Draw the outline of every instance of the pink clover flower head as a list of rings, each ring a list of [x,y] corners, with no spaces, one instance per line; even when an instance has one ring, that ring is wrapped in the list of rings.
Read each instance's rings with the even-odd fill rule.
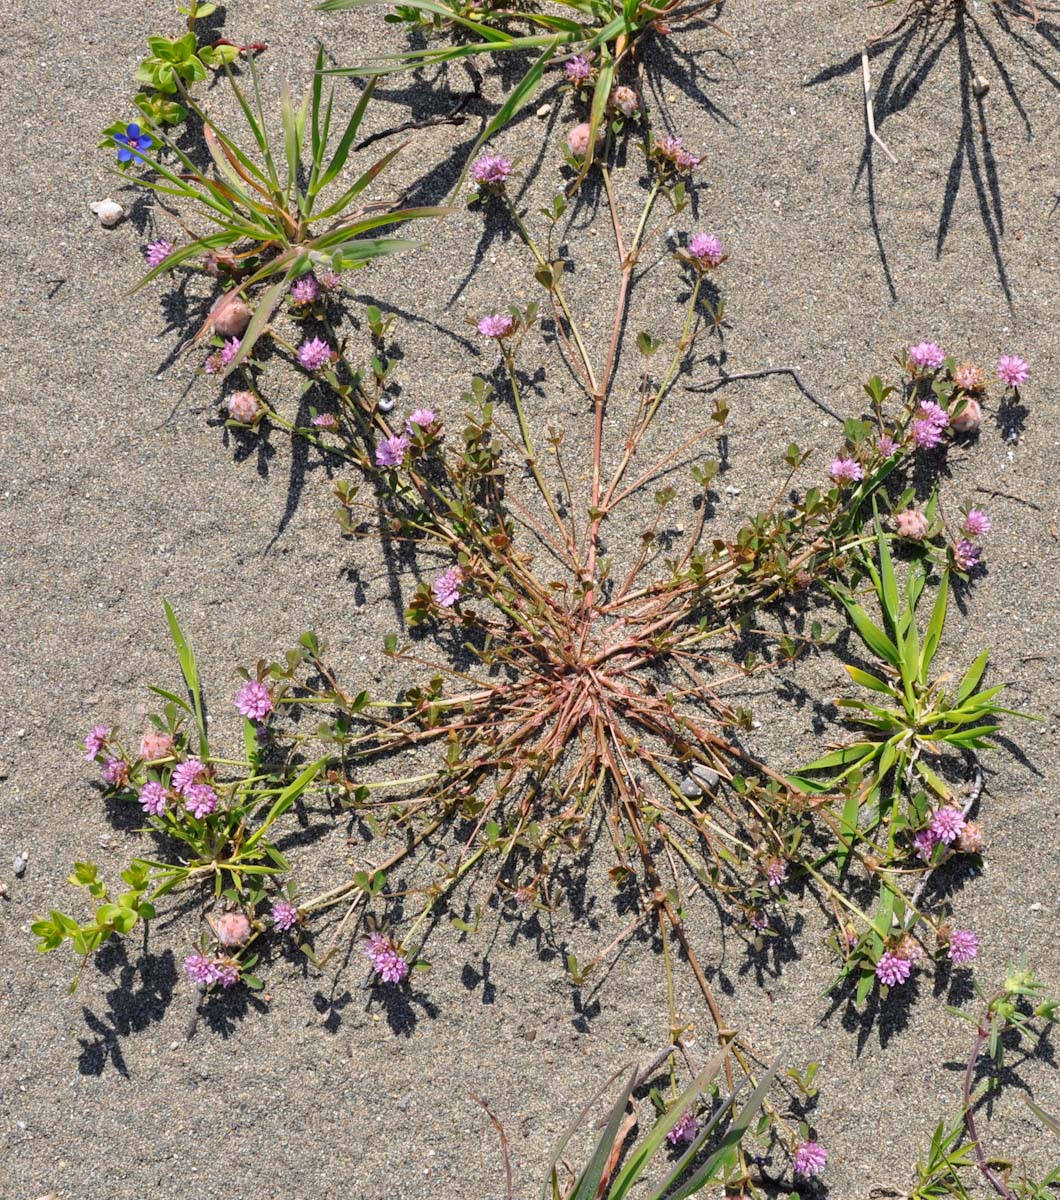
[[[515,323],[511,315],[506,313],[487,315],[479,320],[477,324],[477,330],[483,337],[501,339],[508,337],[514,332]]]
[[[296,305],[307,305],[316,301],[320,295],[320,286],[316,278],[312,274],[308,274],[295,281],[290,290],[291,297]]]
[[[1007,385],[1014,388],[1019,387],[1029,379],[1029,367],[1025,360],[1018,356],[1012,355],[1004,355],[999,358],[997,365],[997,373],[1000,380]]]
[[[144,252],[146,263],[151,268],[158,266],[173,252],[173,244],[166,239],[162,238],[149,243]]]
[[[773,857],[766,863],[766,873],[768,881],[770,887],[775,888],[779,887],[786,879],[788,871],[787,863],[783,860],[779,858]]]
[[[271,915],[275,928],[283,932],[288,931],[295,926],[298,920],[298,910],[295,904],[288,900],[281,900],[273,901],[271,908]]]
[[[895,514],[895,530],[900,537],[913,541],[921,541],[926,535],[928,527],[927,517],[920,509],[910,508]]]
[[[613,107],[619,111],[627,118],[631,118],[640,109],[640,102],[636,92],[628,86],[621,85],[613,89],[610,97]]]
[[[682,1115],[666,1135],[669,1143],[673,1146],[686,1145],[694,1141],[699,1131],[699,1124],[690,1107]]]
[[[798,1143],[795,1150],[794,1165],[794,1172],[806,1178],[812,1178],[820,1174],[826,1165],[827,1157],[827,1149],[812,1139]]]
[[[168,757],[173,753],[174,744],[172,735],[155,730],[148,730],[142,737],[140,745],[140,757],[147,761],[154,761]]]
[[[890,951],[886,951],[881,957],[877,964],[875,973],[880,982],[889,987],[906,983],[912,971],[912,963],[907,959],[899,956]]]
[[[312,372],[319,370],[331,361],[332,351],[328,341],[318,338],[304,340],[297,350],[297,358],[300,365],[306,370]]]
[[[229,416],[236,421],[246,425],[252,424],[258,415],[260,408],[257,397],[248,390],[241,390],[231,394],[228,398],[227,405]]]
[[[564,66],[564,71],[568,82],[577,87],[586,82],[592,74],[592,69],[589,59],[583,55],[576,55],[568,59]]]
[[[184,794],[185,807],[195,818],[201,819],[211,814],[216,810],[218,799],[214,790],[207,784],[192,784]]]
[[[321,288],[327,291],[335,291],[341,288],[341,278],[340,274],[333,270],[328,269],[320,272],[318,281]]]
[[[987,534],[992,526],[989,517],[985,511],[973,507],[967,512],[963,525],[963,531],[971,537],[981,537]]]
[[[263,721],[275,707],[268,689],[265,684],[258,680],[248,680],[238,691],[235,700],[237,711],[243,716],[254,721]]]
[[[700,165],[703,160],[702,156],[695,155],[685,149],[682,138],[669,136],[657,141],[654,148],[657,155],[665,161],[673,164],[679,171],[686,172],[694,171]]]
[[[139,796],[139,802],[146,815],[159,816],[165,811],[168,798],[168,792],[161,783],[154,781],[149,781],[142,786]]]
[[[193,757],[177,765],[173,770],[169,784],[178,795],[186,796],[190,788],[198,782],[205,774],[204,764],[197,758]]]
[[[92,762],[102,750],[109,740],[111,731],[109,726],[100,724],[93,726],[85,740],[85,752],[84,757],[86,762]]]
[[[914,422],[912,427],[914,444],[921,449],[935,449],[943,440],[943,431],[935,422],[929,419],[922,419]]]
[[[241,343],[241,339],[237,337],[232,337],[225,340],[220,352],[220,362],[222,368],[227,368],[237,355],[239,351]]]
[[[963,965],[971,961],[976,957],[979,946],[979,940],[976,934],[970,930],[954,929],[950,936],[947,957],[957,965]]]
[[[214,965],[215,981],[220,983],[222,987],[226,989],[235,985],[239,980],[240,975],[238,965],[231,962],[227,962]]]
[[[122,760],[112,756],[103,763],[102,774],[106,783],[111,786],[121,786],[127,783],[129,778],[128,765]]]
[[[939,841],[938,836],[929,828],[919,831],[913,838],[914,849],[923,862],[929,862]]]
[[[941,430],[945,430],[950,425],[950,419],[946,410],[936,402],[928,400],[921,403],[919,409],[920,418],[935,425]]]
[[[373,969],[377,972],[384,983],[401,983],[408,974],[409,967],[405,958],[395,947],[391,939],[375,931],[367,939],[364,951],[371,962]]]
[[[942,366],[945,359],[945,355],[942,349],[935,343],[923,341],[908,348],[908,355],[910,359],[918,368],[937,369]]]
[[[829,473],[834,481],[844,483],[854,483],[862,480],[864,475],[862,467],[853,459],[841,456],[837,456],[830,465]]]
[[[443,608],[450,608],[454,606],[459,598],[464,576],[462,569],[455,565],[446,569],[432,584],[432,593],[436,602]]]
[[[969,572],[981,563],[981,548],[967,539],[960,539],[954,548],[954,559],[959,570]]]
[[[406,420],[406,433],[412,436],[418,429],[429,430],[437,423],[438,417],[434,410],[421,408],[413,411]]]
[[[750,915],[748,919],[752,928],[759,932],[763,931],[769,926],[768,918],[765,913],[760,910],[755,910]]]
[[[877,440],[876,447],[878,453],[883,457],[889,457],[899,448],[897,442],[891,437],[885,434],[880,436]]]
[[[948,846],[956,841],[964,827],[966,819],[961,809],[954,806],[943,806],[936,810],[929,828],[936,838]]]
[[[338,422],[336,416],[330,413],[321,413],[312,418],[311,424],[316,428],[328,430],[335,430],[338,426]]]
[[[236,910],[223,913],[215,922],[215,931],[219,944],[226,947],[240,946],[250,938],[252,930],[250,921],[244,912]]]
[[[377,466],[387,468],[396,468],[402,465],[409,447],[409,438],[404,435],[394,435],[380,442],[375,451],[375,459]]]
[[[198,953],[185,957],[184,962],[184,968],[189,978],[195,983],[204,986],[211,984],[217,980],[217,967],[213,959]]]
[[[471,176],[478,185],[494,188],[500,188],[512,174],[514,165],[510,159],[500,155],[482,155],[471,165]]]
[[[724,243],[716,235],[704,233],[696,233],[689,241],[689,252],[696,264],[702,267],[713,268],[718,266],[727,257]]]
[[[979,392],[985,385],[985,377],[979,367],[974,364],[965,363],[958,366],[954,373],[954,381],[964,392]]]

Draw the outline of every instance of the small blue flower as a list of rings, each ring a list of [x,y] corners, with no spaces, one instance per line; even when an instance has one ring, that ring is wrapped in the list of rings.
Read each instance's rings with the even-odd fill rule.
[[[127,163],[131,161],[143,163],[144,159],[138,151],[147,151],[153,144],[153,139],[147,134],[141,132],[140,125],[133,123],[128,125],[124,134],[118,133],[113,135],[114,142],[118,143],[117,158],[120,163]]]

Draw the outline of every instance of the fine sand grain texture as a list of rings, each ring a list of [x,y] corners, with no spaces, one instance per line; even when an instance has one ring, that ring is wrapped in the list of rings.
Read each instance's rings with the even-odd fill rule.
[[[567,952],[588,960],[622,927],[604,853],[591,866],[576,916],[556,913],[528,926],[492,911],[475,937],[440,919],[428,945],[431,966],[399,998],[370,986],[358,947],[323,974],[278,949],[263,964],[269,1001],[243,993],[212,1004],[188,1038],[195,995],[180,966],[198,935],[199,907],[177,906],[142,939],[104,947],[70,996],[73,954],[38,955],[29,927],[37,915],[82,903],[64,881],[75,859],[92,858],[109,877],[151,846],[127,811],[105,804],[78,747],[93,723],[119,723],[135,735],[151,707],[147,684],[178,685],[161,605],[167,597],[195,644],[219,727],[229,720],[236,668],[279,653],[308,628],[325,636],[350,683],[393,691],[381,646],[416,585],[411,572],[390,572],[377,544],[343,542],[331,517],[333,465],[273,435],[264,440],[224,430],[215,385],[175,352],[207,293],[196,284],[180,296],[159,282],[130,298],[151,233],[178,233],[171,219],[108,174],[111,154],[93,149],[104,125],[132,117],[132,77],[148,34],[178,29],[169,3],[108,0],[88,7],[45,0],[0,20],[0,166],[7,191],[0,316],[0,571],[4,613],[0,643],[0,1197],[117,1200],[158,1196],[330,1200],[502,1200],[505,1184],[496,1136],[470,1092],[484,1098],[508,1132],[518,1198],[534,1196],[553,1145],[581,1106],[618,1065],[647,1062],[666,1040],[666,985],[653,939],[632,940],[607,972],[574,990],[562,968]],[[1058,288],[1060,284],[1060,24],[1000,24],[982,2],[959,38],[903,34],[871,52],[878,132],[897,159],[866,158],[860,47],[892,17],[848,0],[732,0],[717,31],[703,25],[649,51],[659,120],[707,156],[678,231],[713,229],[733,255],[718,277],[729,327],[684,383],[770,366],[791,366],[843,416],[862,411],[861,383],[922,337],[990,367],[1001,353],[1020,353],[1033,369],[1019,426],[986,420],[979,439],[949,453],[941,494],[948,517],[972,500],[992,514],[986,569],[952,609],[939,666],[957,673],[986,645],[1009,704],[1038,714],[1041,723],[1006,722],[1003,747],[984,757],[985,872],[950,882],[954,913],[983,940],[975,976],[991,989],[1018,957],[1059,988],[1058,907],[1060,552]],[[841,1200],[903,1193],[935,1122],[956,1112],[970,1029],[942,1009],[965,996],[928,979],[861,1016],[821,996],[835,969],[815,902],[795,890],[770,953],[757,956],[694,904],[689,927],[730,1020],[765,1054],[821,1063],[819,1099],[809,1116],[831,1156],[816,1194]],[[427,246],[355,276],[350,291],[399,314],[401,404],[457,412],[469,375],[495,365],[465,318],[538,297],[525,252],[498,215],[463,210],[418,232]],[[730,461],[716,519],[728,531],[777,482],[789,440],[815,451],[808,468],[823,477],[840,428],[782,377],[730,386]],[[404,35],[374,13],[322,16],[303,0],[232,0],[225,35],[270,43],[261,65],[270,104],[286,78],[303,89],[318,37],[339,64],[402,47]],[[793,768],[840,735],[829,703],[843,686],[839,659],[826,655],[742,688],[758,723],[752,747],[780,770]],[[991,1149],[1040,1173],[1057,1161],[1057,1145],[1023,1106],[1021,1091],[1060,1111],[1053,1042],[1048,1039],[1012,1073],[988,1120]],[[413,134],[386,187],[439,203],[500,94],[501,75],[484,62],[485,88],[466,121]],[[569,97],[554,89],[494,143],[522,164],[525,208],[536,209],[562,187],[556,143],[575,118]],[[608,223],[590,195],[578,204],[568,237],[572,298],[588,308],[595,341],[606,339],[616,275]],[[440,78],[383,80],[371,130],[447,111],[469,82],[459,68]],[[533,419],[568,430],[573,462],[587,443],[589,415],[541,339],[527,346],[543,362]],[[344,878],[364,844],[339,820],[290,847],[311,888]],[[671,334],[680,275],[664,256],[637,297],[629,327]],[[711,406],[702,393],[676,389],[659,447]],[[88,204],[111,194],[133,212],[117,229],[101,229]],[[681,1006],[710,1045],[710,1021],[690,978],[680,978]],[[631,147],[619,207],[632,220],[640,167]],[[628,557],[642,532],[634,522],[607,550]],[[352,106],[358,86],[339,81],[340,101]],[[816,615],[831,629],[842,623],[823,603]]]

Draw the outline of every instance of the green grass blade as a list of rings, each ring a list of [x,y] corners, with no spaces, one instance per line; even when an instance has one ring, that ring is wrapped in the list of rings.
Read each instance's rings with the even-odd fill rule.
[[[889,684],[870,673],[848,664],[843,664],[844,668],[854,681],[866,688],[876,692],[884,693],[895,696],[894,690]]]
[[[387,226],[403,224],[412,220],[450,215],[454,209],[440,206],[421,206],[412,208],[393,210],[358,219],[314,239],[308,244],[311,249],[324,250],[330,247],[347,244],[359,235]]]
[[[402,150],[407,143],[403,143],[385,154],[368,168],[341,197],[327,208],[315,216],[315,220],[324,220],[343,212],[350,203],[354,199],[371,183]]]
[[[884,632],[875,625],[857,602],[846,593],[833,588],[833,593],[843,605],[851,622],[864,642],[873,652],[896,668],[900,668],[901,662],[896,645]]]
[[[954,700],[954,706],[958,707],[973,694],[983,675],[989,658],[989,649],[985,649],[976,659],[966,673],[961,682]]]
[[[275,821],[287,811],[329,761],[327,755],[306,767],[277,797],[263,822],[246,840],[243,845],[244,851],[253,849]],[[241,867],[244,871],[249,868]]]
[[[919,682],[925,685],[928,672],[941,639],[947,612],[949,584],[949,571],[945,570],[943,574],[926,632],[919,664]]]
[[[584,1120],[598,1100],[618,1077],[631,1068],[627,1065],[616,1070],[585,1105],[575,1119],[563,1134],[554,1151],[546,1170],[545,1181],[542,1188],[542,1200],[548,1200],[549,1183],[554,1177],[553,1173],[570,1141]]]
[[[191,698],[199,734],[199,755],[203,758],[209,757],[209,749],[202,703],[201,689],[197,666],[193,650],[182,630],[171,606],[164,600],[164,611],[171,636],[177,651],[183,677]]]
[[[594,89],[590,115],[590,126],[588,148],[578,178],[583,179],[587,173],[594,159],[596,147],[596,137],[606,114],[607,103],[610,97],[615,65],[609,46],[601,47],[599,72]]]
[[[440,3],[435,0],[403,0],[403,6],[418,11],[441,17],[444,21],[459,25],[477,33],[488,41],[506,42],[511,40],[510,36],[502,31],[468,18],[453,7]],[[327,0],[318,7],[319,11],[334,12],[377,5],[383,3],[389,3],[389,0]]]
[[[622,1122],[626,1107],[636,1082],[637,1074],[635,1069],[633,1074],[613,1107],[604,1131],[597,1143],[589,1162],[578,1180],[569,1200],[597,1200],[601,1180]]]
[[[897,629],[900,604],[898,586],[892,559],[874,501],[874,512],[878,554],[880,566],[880,582],[879,591],[882,608],[888,619],[892,629]]]
[[[377,239],[354,239],[331,250],[332,260],[337,270],[353,269],[373,260],[420,247],[423,243],[412,239],[392,238],[379,238]]]
[[[377,74],[369,80],[358,102],[327,168],[309,194],[313,198],[336,177],[345,165],[353,142],[360,128],[365,111],[375,89],[378,79]]]

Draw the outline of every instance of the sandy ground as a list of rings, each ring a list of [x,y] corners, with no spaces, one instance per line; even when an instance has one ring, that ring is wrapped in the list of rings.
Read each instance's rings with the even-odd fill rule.
[[[109,0],[87,12],[48,0],[0,24],[3,171],[9,215],[0,272],[3,611],[0,764],[0,1195],[111,1200],[154,1195],[499,1200],[504,1190],[495,1135],[468,1092],[487,1098],[511,1138],[518,1198],[532,1195],[552,1146],[580,1105],[619,1063],[648,1060],[664,1039],[665,983],[650,944],[633,944],[605,977],[578,993],[562,977],[560,951],[590,955],[618,925],[606,879],[591,881],[589,915],[526,936],[504,921],[469,939],[442,922],[430,944],[431,969],[400,1004],[368,991],[361,957],[323,976],[281,956],[267,966],[271,1002],[224,1005],[187,1040],[192,990],[179,970],[195,921],[164,922],[148,940],[103,951],[71,998],[72,956],[38,957],[28,926],[40,911],[77,902],[63,881],[74,858],[91,857],[111,874],[145,843],[103,806],[77,746],[95,721],[141,722],[150,682],[176,683],[160,606],[164,596],[177,608],[218,698],[234,691],[233,667],[281,650],[308,627],[328,635],[350,676],[379,677],[381,635],[397,625],[389,580],[376,550],[335,536],[326,467],[274,437],[266,448],[225,434],[216,419],[216,390],[173,359],[180,315],[155,287],[130,300],[149,213],[103,231],[87,206],[115,188],[97,132],[117,116],[130,119],[131,78],[146,34],[175,27],[169,4]],[[865,172],[859,45],[884,22],[846,2],[731,3],[722,22],[731,36],[694,30],[656,53],[661,109],[690,145],[706,151],[695,226],[719,231],[734,252],[724,277],[731,370],[791,364],[841,412],[859,412],[859,385],[903,344],[926,336],[985,364],[1014,351],[1032,363],[1025,427],[1015,441],[989,421],[976,445],[949,460],[948,505],[975,498],[993,514],[987,571],[948,626],[945,663],[957,669],[987,644],[1011,702],[1043,716],[989,757],[981,812],[990,834],[985,873],[954,892],[955,912],[984,939],[978,976],[989,987],[1018,956],[1060,986],[1057,942],[1058,563],[1057,409],[1060,174],[1055,24],[1005,30],[979,5],[984,41],[893,42],[873,55],[879,129],[899,163],[877,151]],[[789,949],[757,962],[698,914],[693,929],[732,1019],[766,1052],[821,1061],[821,1095],[811,1117],[832,1153],[821,1193],[842,1200],[912,1183],[911,1164],[937,1119],[955,1110],[968,1034],[925,979],[909,1002],[868,1023],[820,998],[832,968],[811,900],[794,898]],[[403,314],[402,401],[454,404],[476,360],[463,321],[514,294],[534,292],[518,245],[464,212],[431,231],[429,249],[363,275],[364,294]],[[316,36],[343,62],[393,45],[400,36],[373,18],[329,17],[276,1],[230,5],[228,36],[268,41],[268,88],[286,75],[303,87]],[[732,483],[750,493],[793,435],[825,461],[835,429],[781,380],[733,389]],[[833,694],[837,663],[799,667],[789,687],[751,689],[764,753],[785,767],[807,758],[823,736],[798,688]],[[1023,1087],[1055,1112],[1060,1100],[1051,1042],[1014,1074],[992,1120],[996,1149],[1041,1171],[1057,1157],[1018,1097]],[[473,121],[420,134],[392,177],[422,199],[442,196],[487,107],[472,105]],[[408,82],[383,85],[379,129],[431,108]],[[570,239],[584,269],[573,289],[590,298],[611,260],[584,230]],[[347,867],[343,827],[314,844],[307,869],[337,879]],[[547,122],[531,117],[499,138],[498,148],[534,163]],[[540,398],[542,416],[573,423],[571,397],[554,371]],[[551,150],[526,203],[543,201],[559,187]],[[674,423],[694,417],[703,397],[677,393]],[[669,284],[644,299],[648,316],[669,312]],[[969,89],[975,72],[993,84],[980,107]],[[550,127],[553,143],[569,118],[557,105]],[[733,493],[719,519],[736,520],[742,500]],[[683,1004],[707,1028],[688,983]],[[11,862],[25,850],[29,869],[16,879]]]

